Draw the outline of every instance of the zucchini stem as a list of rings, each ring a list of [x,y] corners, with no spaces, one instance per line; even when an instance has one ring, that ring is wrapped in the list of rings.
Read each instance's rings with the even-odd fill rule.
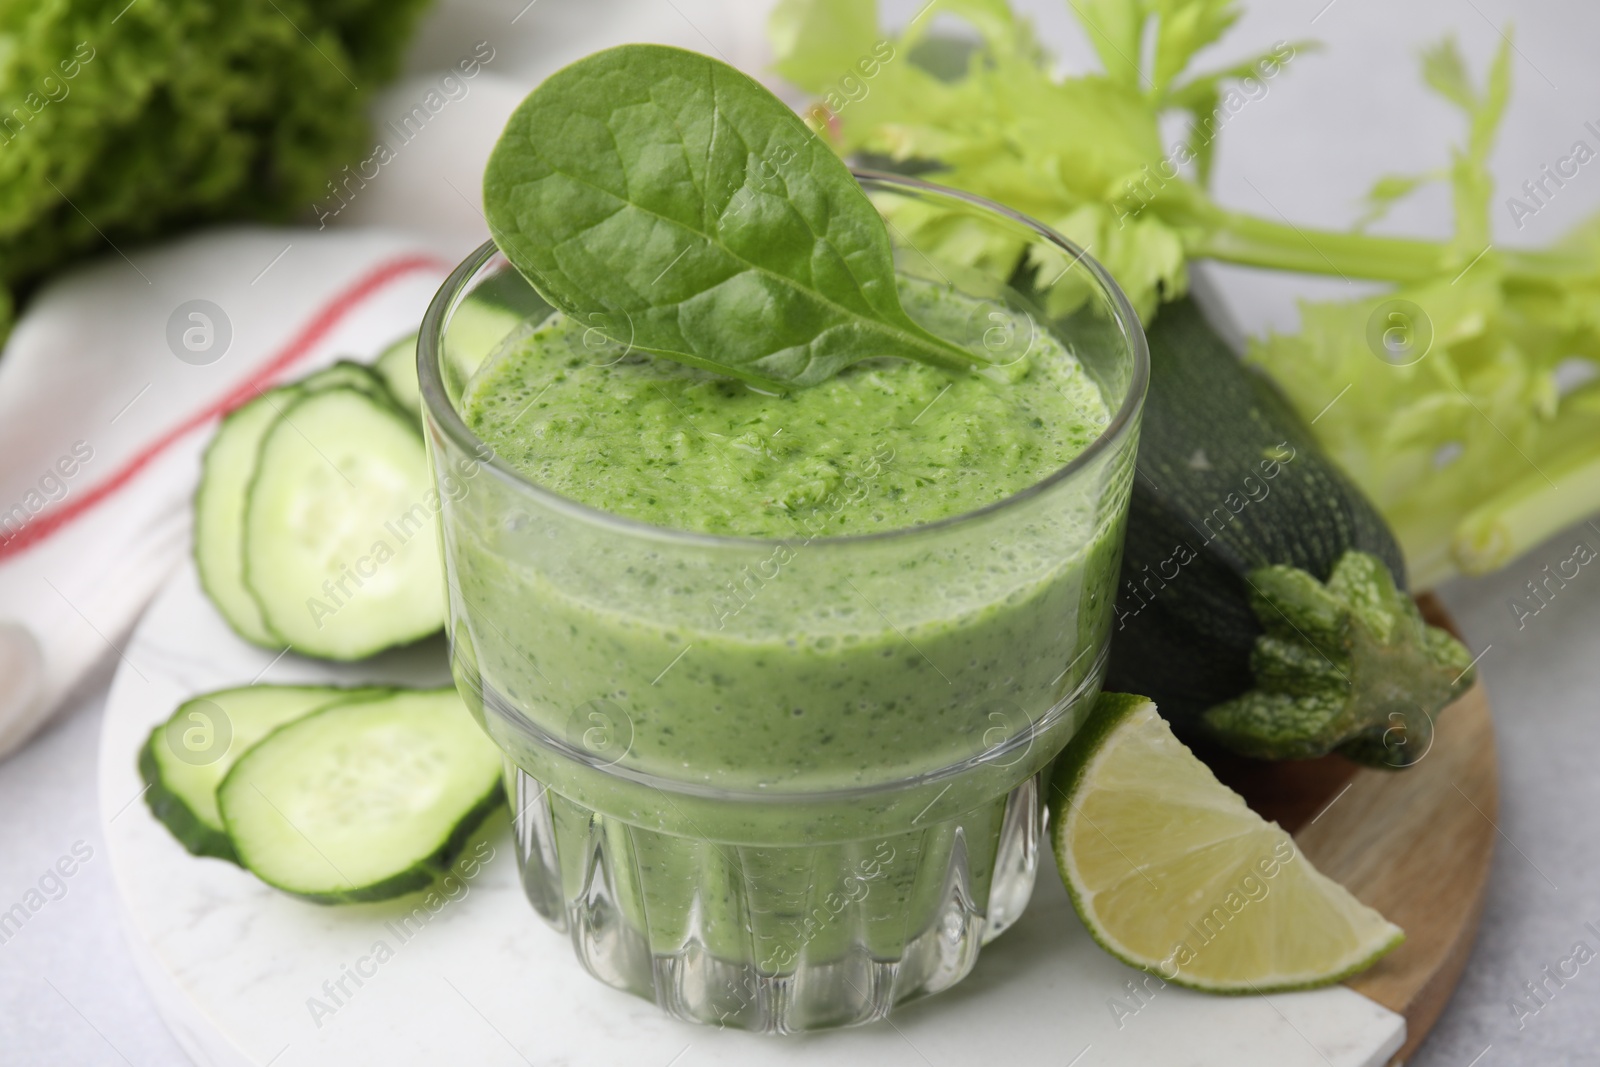
[[[1398,588],[1383,562],[1369,553],[1350,551],[1340,558],[1326,584],[1301,569],[1279,565],[1252,571],[1252,607],[1265,629],[1250,657],[1257,688],[1203,712],[1202,723],[1214,740],[1242,755],[1273,760],[1314,758],[1335,750],[1366,765],[1398,769],[1419,762],[1431,743],[1435,716],[1474,684],[1474,670],[1469,651],[1445,631],[1425,624],[1413,600]]]

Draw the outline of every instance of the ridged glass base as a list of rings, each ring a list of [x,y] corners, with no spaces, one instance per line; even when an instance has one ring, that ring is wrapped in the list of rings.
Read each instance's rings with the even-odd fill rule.
[[[972,970],[980,947],[1018,919],[1032,893],[1042,827],[1041,778],[1032,776],[1005,796],[956,817],[877,838],[843,843],[747,846],[672,835],[582,807],[553,792],[507,760],[507,772],[523,886],[535,909],[556,928],[569,931],[576,953],[591,973],[613,986],[647,998],[682,1020],[769,1033],[790,1033],[861,1024],[886,1017],[897,1003],[946,989]]]

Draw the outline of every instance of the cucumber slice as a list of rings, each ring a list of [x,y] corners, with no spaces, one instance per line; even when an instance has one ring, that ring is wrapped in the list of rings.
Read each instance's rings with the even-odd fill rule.
[[[305,395],[287,409],[262,442],[247,496],[243,546],[244,582],[257,601],[267,630],[301,653],[337,660],[360,659],[389,647],[412,642],[440,629],[444,620],[443,580],[437,538],[437,503],[421,436],[392,405],[356,390],[341,387]]]
[[[373,368],[386,385],[398,405],[410,416],[420,421],[420,408],[421,402],[417,369],[417,334],[411,334],[395,342],[383,351],[374,363]]]
[[[450,865],[474,829],[502,801],[501,756],[468,713],[454,688],[426,691],[400,691],[376,700],[335,705],[284,725],[246,752],[216,790],[221,816],[242,863],[265,882],[298,896],[325,903],[380,900],[423,888]]]
[[[465,385],[488,357],[497,351],[507,338],[528,320],[526,316],[496,301],[493,294],[475,293],[461,303],[452,316],[444,342],[445,370],[451,380],[449,384],[458,389]]]
[[[234,631],[246,640],[259,645],[272,646],[275,639],[266,626],[257,603],[245,586],[240,546],[244,522],[246,493],[261,443],[283,409],[299,398],[301,391],[293,386],[269,391],[226,415],[205,452],[195,503],[194,556],[202,588]]]
[[[251,643],[271,647],[282,647],[263,619],[257,602],[244,583],[241,546],[247,493],[261,443],[284,410],[308,393],[339,387],[354,388],[386,402],[395,403],[384,380],[363,364],[342,360],[294,384],[273,389],[238,408],[224,418],[206,451],[195,506],[194,555],[202,587],[234,631]]]
[[[342,358],[335,363],[314,373],[296,384],[303,392],[322,391],[335,388],[351,388],[363,393],[403,415],[420,426],[420,408],[414,411],[394,393],[387,378],[374,366]]]
[[[376,699],[393,691],[382,686],[351,689],[316,686],[286,686],[254,685],[204,694],[183,703],[167,721],[154,729],[139,755],[139,769],[148,788],[145,799],[156,816],[191,854],[238,861],[216,804],[216,788],[239,757],[259,740],[278,727],[318,709],[340,703]]]
[[[295,384],[298,388],[308,391],[320,391],[336,388],[353,388],[379,399],[392,400],[385,380],[370,367],[352,360],[341,359],[333,364],[315,372]]]

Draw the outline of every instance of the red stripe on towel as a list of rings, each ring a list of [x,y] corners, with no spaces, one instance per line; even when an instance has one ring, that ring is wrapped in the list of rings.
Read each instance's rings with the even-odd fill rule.
[[[394,259],[375,268],[327,303],[289,343],[249,378],[224,397],[179,424],[140,451],[110,477],[63,507],[45,514],[0,543],[0,560],[10,557],[47,538],[122,488],[179,439],[250,400],[257,392],[308,355],[317,344],[351,312],[386,285],[406,275],[422,270],[449,271],[450,265],[437,257],[418,255]]]

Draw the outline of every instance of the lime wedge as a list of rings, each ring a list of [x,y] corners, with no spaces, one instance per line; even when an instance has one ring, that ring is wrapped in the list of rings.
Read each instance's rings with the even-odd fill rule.
[[[1104,693],[1087,723],[1061,756],[1051,789],[1050,814],[1055,857],[1078,914],[1094,938],[1115,957],[1176,984],[1218,993],[1263,993],[1328,985],[1365,969],[1403,941],[1403,931],[1311,866],[1285,831],[1254,813],[1178,740],[1147,697]]]

